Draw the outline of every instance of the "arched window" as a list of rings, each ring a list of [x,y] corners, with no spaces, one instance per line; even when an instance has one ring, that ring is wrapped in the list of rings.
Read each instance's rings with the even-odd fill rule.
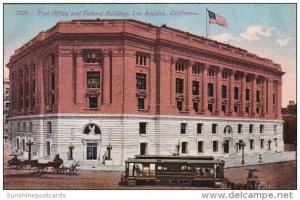
[[[229,125],[228,125],[226,126],[225,126],[224,130],[224,134],[229,134],[233,132],[232,129],[233,128]]]
[[[84,129],[84,134],[101,134],[101,130],[100,129],[96,124],[92,123],[91,124],[87,124]]]

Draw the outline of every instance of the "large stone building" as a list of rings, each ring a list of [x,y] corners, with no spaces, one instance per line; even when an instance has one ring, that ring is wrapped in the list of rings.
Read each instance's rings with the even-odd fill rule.
[[[10,70],[11,90],[11,106],[10,131],[13,136],[12,147],[27,152],[26,141],[33,140],[33,155],[39,158],[50,159],[58,152],[66,160],[70,155],[70,147],[74,147],[73,156],[74,160],[100,162],[107,153],[107,145],[112,144],[111,156],[114,165],[123,164],[124,160],[136,154],[169,154],[176,153],[194,155],[211,155],[222,158],[227,157],[241,156],[241,142],[245,143],[245,154],[257,154],[268,152],[283,151],[281,103],[282,73],[280,65],[236,47],[214,41],[163,25],[160,27],[134,20],[74,20],[58,23],[49,30],[40,32],[37,36],[15,51],[7,66]]]

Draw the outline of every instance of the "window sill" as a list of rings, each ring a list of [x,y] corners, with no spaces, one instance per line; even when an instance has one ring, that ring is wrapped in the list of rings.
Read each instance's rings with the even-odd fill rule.
[[[148,112],[150,110],[146,109],[138,109],[139,112]]]
[[[88,63],[84,62],[84,67],[98,66],[100,66],[100,63]]]
[[[180,113],[188,113],[190,111],[177,111]]]
[[[97,111],[101,110],[98,108],[84,108],[83,110]]]

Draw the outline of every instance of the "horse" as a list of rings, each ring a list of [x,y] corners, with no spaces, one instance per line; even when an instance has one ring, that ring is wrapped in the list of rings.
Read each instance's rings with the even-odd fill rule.
[[[71,165],[69,164],[63,164],[59,167],[60,169],[60,173],[63,174],[67,174],[72,175],[77,174],[77,170],[76,167],[79,166],[80,166],[79,163],[79,161],[76,162],[75,159]]]
[[[75,160],[69,169],[69,175],[75,175],[76,174],[77,176],[77,171],[76,167],[79,166],[80,166],[79,161],[75,162]]]

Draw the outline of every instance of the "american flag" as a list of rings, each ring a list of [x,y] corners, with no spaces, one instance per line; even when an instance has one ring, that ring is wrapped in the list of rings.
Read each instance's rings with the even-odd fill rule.
[[[226,19],[219,15],[211,11],[207,10],[209,17],[209,23],[216,24],[218,24],[219,25],[227,28],[227,23]]]

